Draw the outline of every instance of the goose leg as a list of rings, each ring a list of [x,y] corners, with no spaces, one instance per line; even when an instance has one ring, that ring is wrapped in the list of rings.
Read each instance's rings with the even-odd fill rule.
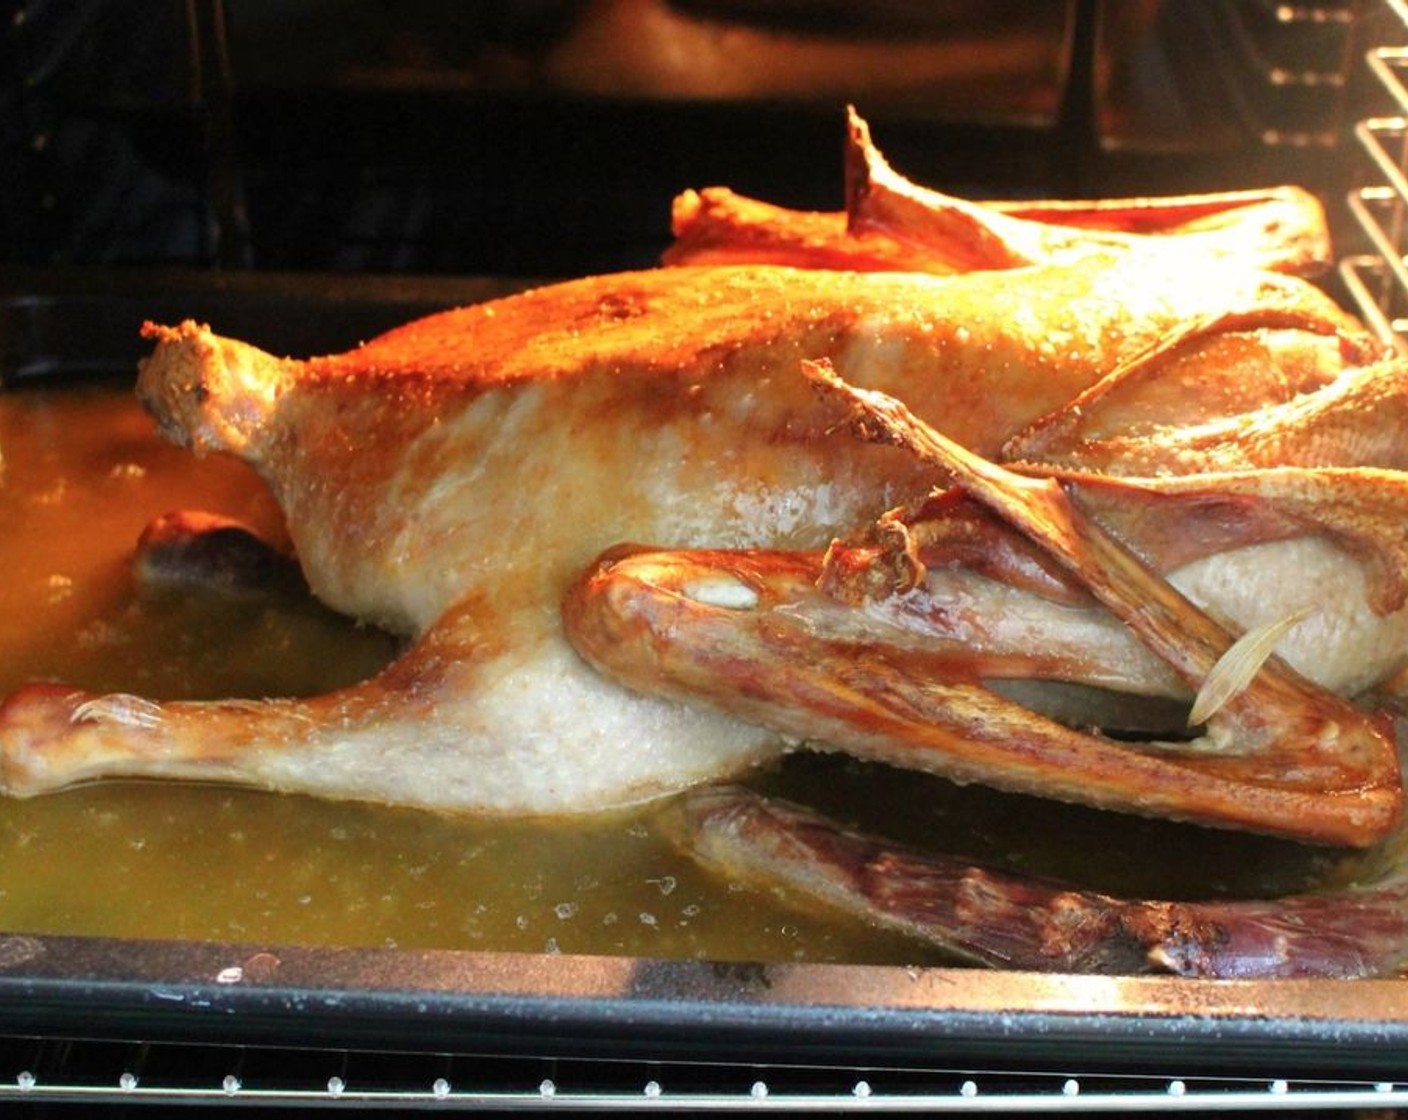
[[[705,713],[683,711],[623,692],[583,666],[561,639],[532,625],[539,618],[500,612],[476,597],[457,604],[382,672],[354,686],[307,698],[158,702],[122,694],[97,695],[61,685],[31,683],[0,703],[0,789],[14,796],[28,796],[102,778],[183,778],[350,799],[488,814],[578,813],[619,806],[731,774],[779,748],[774,734]],[[670,750],[632,751],[631,727],[674,720]]]

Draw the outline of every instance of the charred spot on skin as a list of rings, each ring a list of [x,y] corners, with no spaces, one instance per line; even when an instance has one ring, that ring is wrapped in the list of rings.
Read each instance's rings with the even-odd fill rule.
[[[1123,921],[1126,932],[1146,947],[1145,960],[1152,971],[1184,976],[1212,976],[1217,974],[1215,959],[1217,949],[1228,941],[1227,929],[1215,921],[1197,920],[1176,905],[1148,904],[1128,912]]]
[[[643,302],[624,293],[609,293],[598,300],[596,306],[597,316],[602,319],[619,321],[639,317],[645,313],[646,308]]]

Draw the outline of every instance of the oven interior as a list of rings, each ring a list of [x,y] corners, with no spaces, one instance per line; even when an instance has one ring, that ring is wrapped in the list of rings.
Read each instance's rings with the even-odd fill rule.
[[[782,205],[820,209],[840,206],[838,111],[853,101],[873,123],[891,160],[913,179],[962,194],[1017,197],[1190,191],[1296,180],[1328,197],[1345,184],[1343,162],[1321,156],[1338,143],[1360,69],[1350,58],[1386,13],[1351,0],[1290,6],[1248,0],[1207,5],[1177,0],[887,3],[697,0],[490,0],[482,5],[224,4],[211,0],[155,3],[137,20],[124,5],[97,0],[63,8],[12,1],[1,46],[6,56],[3,262],[14,265],[226,268],[268,271],[559,276],[653,264],[669,238],[669,200],[684,187],[719,183]]]
[[[670,201],[681,189],[718,183],[787,206],[830,210],[840,206],[839,121],[845,103],[862,108],[893,163],[914,179],[966,196],[1014,198],[1188,192],[1297,182],[1326,203],[1341,259],[1327,283],[1395,345],[1408,315],[1405,267],[1408,13],[1397,0],[1193,0],[849,3],[844,0],[495,0],[481,4],[233,3],[10,0],[0,16],[0,377],[6,385],[85,383],[95,375],[128,376],[141,351],[135,323],[193,315],[280,353],[324,353],[425,312],[553,278],[653,265],[668,242]],[[1408,1105],[1408,1004],[1395,983],[1214,985],[988,975],[932,966],[765,964],[385,948],[313,949],[189,940],[69,937],[19,930],[0,939],[0,1099],[29,1110],[176,1106],[795,1111],[1379,1110]]]

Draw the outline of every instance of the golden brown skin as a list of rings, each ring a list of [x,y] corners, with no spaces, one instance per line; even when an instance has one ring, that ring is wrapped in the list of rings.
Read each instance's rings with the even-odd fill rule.
[[[167,434],[197,451],[229,451],[252,462],[281,502],[310,589],[334,608],[413,638],[405,656],[378,678],[325,697],[261,702],[157,703],[44,686],[15,693],[0,710],[5,788],[30,794],[88,778],[117,775],[203,777],[339,796],[490,812],[587,812],[725,776],[783,749],[777,734],[721,715],[627,692],[583,666],[563,637],[557,604],[572,578],[601,550],[623,538],[726,547],[813,548],[933,484],[937,472],[898,450],[857,445],[797,373],[803,359],[825,358],[858,383],[904,392],[914,408],[986,454],[1166,337],[1179,323],[1246,309],[1237,375],[1272,399],[1331,380],[1376,350],[1361,328],[1309,284],[1272,274],[1223,268],[1188,283],[1182,269],[1131,258],[949,278],[754,267],[658,270],[571,282],[411,323],[344,354],[302,361],[278,359],[192,324],[150,329],[157,346],[140,373],[139,392]],[[1227,334],[1207,337],[1208,370],[1219,369]]]
[[[908,456],[882,450],[858,451],[796,373],[803,359],[826,358],[856,384],[901,392],[920,415],[940,420],[949,436],[985,455],[1151,349],[1187,322],[1243,316],[1230,330],[1208,330],[1188,356],[1215,382],[1229,344],[1239,348],[1229,380],[1256,387],[1253,404],[1278,401],[1322,384],[1378,351],[1361,327],[1310,284],[1277,275],[1228,269],[1190,279],[1180,268],[1128,259],[1094,259],[1069,267],[937,278],[905,274],[857,275],[761,266],[646,271],[570,282],[410,323],[343,355],[283,362],[190,325],[160,330],[137,390],[168,434],[196,450],[230,450],[255,464],[280,500],[314,591],[336,608],[399,631],[416,632],[433,621],[466,586],[461,557],[491,568],[501,596],[523,579],[558,588],[601,548],[625,538],[732,545],[816,541],[870,517],[932,475]]]
[[[872,141],[867,124],[852,109],[848,115],[845,211],[803,212],[748,198],[720,186],[682,193],[675,201],[672,214],[674,241],[663,257],[666,264],[776,263],[813,268],[949,273],[1070,262],[1098,252],[1192,252],[1210,259],[1304,275],[1320,272],[1332,258],[1326,217],[1316,198],[1296,188],[1157,198],[975,203],[913,184],[893,169]]]
[[[1168,362],[1151,375],[1161,383],[1156,392],[1145,391],[1145,375],[1108,378],[1004,444],[1002,458],[1135,476],[1160,472],[1205,473],[1277,466],[1366,466],[1398,471],[1408,470],[1408,442],[1401,437],[1408,425],[1408,363],[1395,358],[1354,369],[1324,385],[1277,402],[1246,409],[1227,408],[1221,399],[1204,415],[1188,415],[1182,423],[1168,423],[1160,397],[1166,393]],[[1194,400],[1221,396],[1214,386]]]

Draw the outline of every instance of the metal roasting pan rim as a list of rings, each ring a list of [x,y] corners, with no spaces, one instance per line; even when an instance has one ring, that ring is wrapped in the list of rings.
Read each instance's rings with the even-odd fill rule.
[[[1200,1072],[1236,1076],[1272,1065],[1280,1076],[1408,1079],[1408,986],[1398,980],[1199,981],[1168,977],[1102,977],[930,967],[698,961],[434,950],[350,949],[12,934],[0,936],[0,1022],[11,1035],[340,1047],[647,1060],[931,1067],[980,1062],[985,1068],[1137,1069],[1141,1074]]]
[[[16,1036],[345,1047],[674,1060],[943,1067],[974,1063],[989,1068],[1137,1069],[1145,1073],[1203,1070],[1408,1080],[1408,985],[1400,980],[1201,981],[1158,977],[1114,978],[929,967],[695,961],[433,950],[357,949],[52,935],[0,931],[0,1033]],[[285,353],[327,353],[431,310],[528,287],[531,279],[492,277],[391,277],[0,268],[0,387],[129,370],[143,348],[135,333],[143,318],[208,318],[218,329]]]

